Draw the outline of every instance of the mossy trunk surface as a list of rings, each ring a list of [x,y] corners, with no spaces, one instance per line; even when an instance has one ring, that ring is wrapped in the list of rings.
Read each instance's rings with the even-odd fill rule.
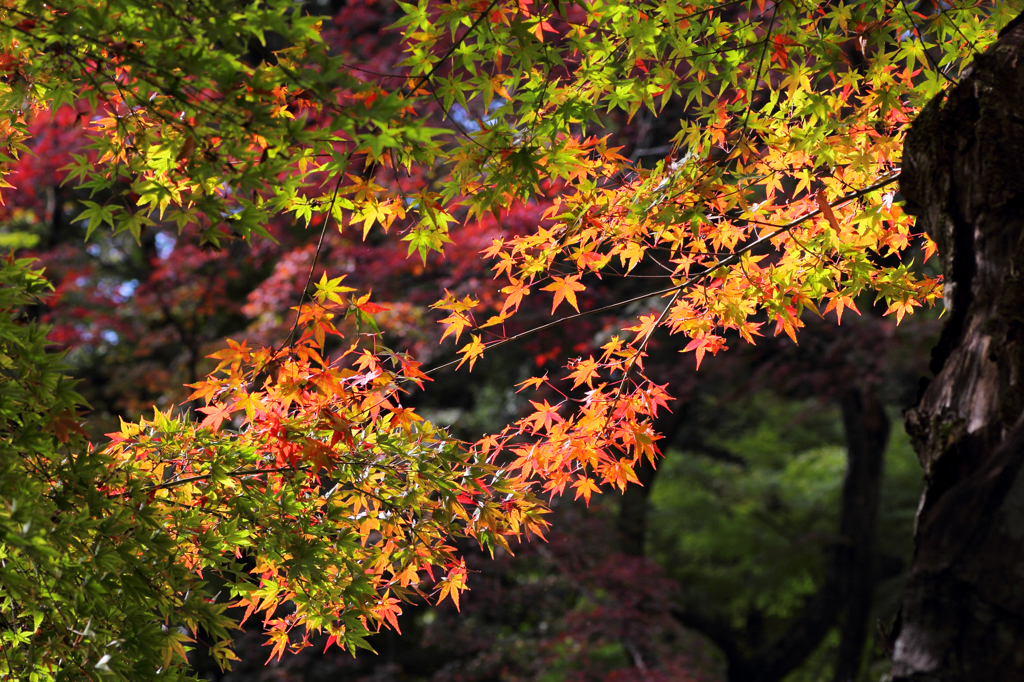
[[[918,514],[914,557],[894,643],[892,679],[897,681],[1024,680],[1024,420],[1024,193],[1024,25],[1020,17],[1004,29],[999,40],[983,53],[948,95],[929,104],[914,123],[906,141],[901,185],[908,211],[918,216],[918,225],[936,240],[943,262],[948,323],[931,361],[935,377],[905,419],[927,479]]]

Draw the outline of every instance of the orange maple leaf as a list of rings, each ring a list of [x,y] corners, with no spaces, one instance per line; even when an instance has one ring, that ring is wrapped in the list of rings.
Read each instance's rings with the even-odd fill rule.
[[[832,292],[826,295],[830,300],[824,312],[827,313],[835,308],[837,316],[837,324],[841,324],[842,314],[847,307],[859,315],[861,315],[855,304],[854,300],[849,295],[843,295],[839,292]]]
[[[803,326],[802,322],[797,318],[795,309],[791,306],[787,305],[781,312],[775,314],[776,323],[775,334],[777,337],[783,330],[787,334],[794,343],[797,343],[796,332],[796,328]]]
[[[268,634],[269,639],[263,646],[272,646],[271,653],[265,664],[271,662],[276,657],[279,661],[285,649],[289,643],[289,637],[286,629],[286,623],[281,619],[275,619],[267,622],[272,625]]]
[[[433,381],[427,374],[420,370],[422,363],[411,359],[409,356],[399,356],[402,368],[402,373],[406,379],[412,380],[422,389],[423,387],[422,380]]]
[[[512,308],[512,312],[516,312],[520,305],[523,297],[530,294],[530,289],[523,281],[513,279],[511,286],[502,287],[501,293],[509,294],[502,308],[502,315],[510,308]]]
[[[901,321],[906,313],[913,313],[913,308],[922,304],[914,299],[911,298],[905,301],[892,301],[884,316],[895,312],[897,317],[897,326]]]
[[[508,319],[509,315],[504,312],[500,314],[495,316],[491,316],[487,321],[477,327],[481,329],[504,323],[504,321]]]
[[[468,359],[470,371],[472,370],[476,360],[482,356],[486,347],[479,335],[472,335],[472,341],[463,347],[459,352],[463,356],[456,368],[460,368]]]
[[[553,314],[560,303],[565,299],[579,313],[579,308],[577,302],[575,292],[583,291],[587,288],[579,282],[580,278],[579,275],[571,275],[564,278],[553,276],[553,283],[541,289],[543,291],[554,291],[554,298],[551,313]]]
[[[633,331],[637,333],[637,338],[633,341],[646,339],[652,332],[657,322],[658,314],[653,313],[639,317],[641,323],[624,329],[626,331]]]
[[[586,505],[589,506],[590,499],[593,493],[600,493],[600,489],[590,477],[581,477],[571,486],[577,490],[574,499],[579,499],[580,495],[584,497]]]
[[[501,251],[504,245],[503,239],[499,238],[493,238],[492,241],[491,246],[481,251],[485,258],[492,259],[497,257]]]
[[[189,401],[200,399],[204,399],[208,404],[221,389],[223,384],[219,381],[204,381],[193,384],[187,384],[186,386],[196,389],[187,399]]]
[[[216,372],[225,367],[232,364],[232,370],[236,371],[241,364],[250,361],[252,349],[247,346],[247,342],[245,339],[240,343],[236,342],[231,339],[226,340],[228,348],[220,350],[207,356],[208,358],[221,360],[213,372]]]
[[[472,327],[472,323],[464,313],[460,312],[453,312],[450,316],[439,321],[439,323],[448,325],[445,330],[441,338],[441,343],[450,334],[454,334],[457,343],[462,333],[466,327]]]
[[[460,592],[466,588],[466,583],[467,571],[463,561],[455,565],[450,569],[446,578],[442,579],[442,583],[437,603],[440,604],[446,596],[450,598],[458,610],[460,610],[459,598]]]
[[[538,431],[542,426],[545,431],[550,432],[553,422],[563,422],[564,418],[557,413],[559,405],[551,406],[545,398],[542,404],[535,401],[530,401],[536,411],[524,419],[525,423],[529,424],[532,422],[534,431]]]
[[[938,248],[936,243],[926,234],[923,235],[924,243],[924,253],[923,262],[927,262],[932,255],[936,252]]]
[[[725,339],[714,334],[702,333],[691,341],[684,349],[683,352],[694,351],[696,356],[696,365],[698,370],[706,351],[715,356],[719,350],[726,349],[725,343]]]
[[[580,361],[576,364],[575,371],[569,374],[568,377],[574,380],[573,388],[576,388],[585,382],[589,388],[593,388],[592,382],[598,371],[599,365],[591,355],[587,360]]]
[[[385,596],[376,610],[376,614],[382,621],[386,621],[395,631],[401,634],[397,618],[397,616],[402,614],[402,610],[399,604],[399,599],[389,596],[385,591]]]
[[[535,389],[542,385],[548,378],[547,372],[543,377],[532,377],[516,385],[520,387],[516,392],[519,393],[527,388],[531,388]]]

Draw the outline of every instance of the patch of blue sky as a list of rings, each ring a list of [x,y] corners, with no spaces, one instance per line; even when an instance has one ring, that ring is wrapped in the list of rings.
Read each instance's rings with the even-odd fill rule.
[[[452,107],[450,114],[451,118],[467,132],[476,132],[481,130],[480,119],[461,105],[456,103]],[[505,100],[499,97],[492,100],[487,113],[492,113],[505,104]],[[482,122],[489,124],[494,121],[494,118],[489,116]]]
[[[176,238],[169,234],[162,232],[158,232],[155,236],[155,247],[157,252],[157,256],[162,260],[166,260],[173,252],[176,246]]]

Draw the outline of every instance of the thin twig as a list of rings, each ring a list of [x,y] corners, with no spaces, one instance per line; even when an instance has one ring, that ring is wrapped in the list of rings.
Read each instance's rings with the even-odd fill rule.
[[[247,475],[259,475],[289,471],[308,471],[309,465],[301,465],[299,466],[289,466],[270,469],[240,469],[223,473],[231,477],[239,477]],[[156,490],[173,488],[199,481],[207,480],[213,477],[214,473],[200,475],[168,482],[147,486],[142,489],[146,492]]]
[[[334,188],[331,200],[318,241],[307,279],[300,296],[294,323],[281,348],[290,344],[296,332],[301,315],[302,306],[308,293],[308,289],[312,280],[322,247],[328,225],[331,219],[338,194],[347,169],[351,154],[351,152],[345,154],[344,167],[338,170],[338,179]]]

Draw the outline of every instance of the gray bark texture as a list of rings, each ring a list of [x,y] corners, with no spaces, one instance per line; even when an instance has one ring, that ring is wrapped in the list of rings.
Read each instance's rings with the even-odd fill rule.
[[[918,216],[918,225],[936,240],[943,263],[948,322],[931,361],[935,376],[905,420],[927,479],[918,512],[914,557],[895,638],[891,679],[899,682],[996,681],[1024,680],[1024,412],[1024,25],[1019,17],[1002,31],[1001,36],[946,95],[930,103],[913,124],[905,144],[901,186],[909,212]]]

